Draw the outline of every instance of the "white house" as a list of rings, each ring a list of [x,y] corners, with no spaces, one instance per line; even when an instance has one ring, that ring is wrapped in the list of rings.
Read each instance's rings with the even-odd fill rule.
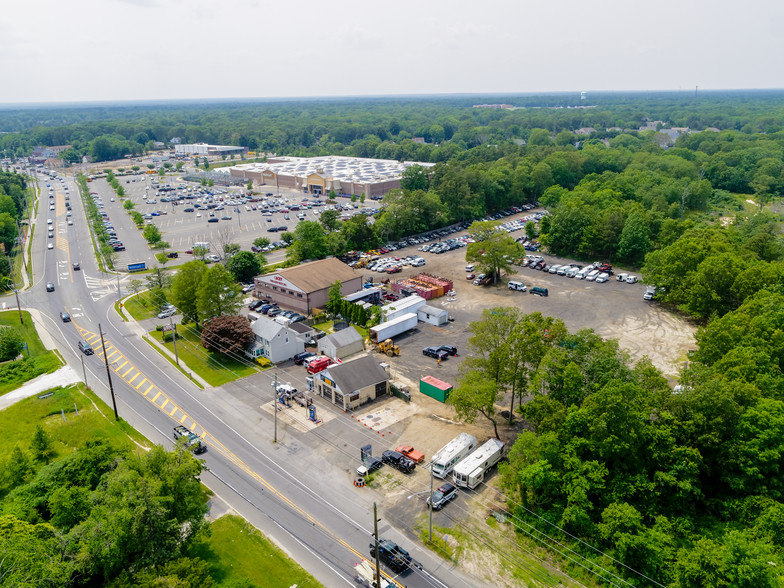
[[[297,332],[286,326],[266,317],[262,316],[250,324],[255,336],[255,340],[245,352],[247,356],[253,359],[264,357],[273,363],[278,363],[290,359],[295,355],[304,351],[304,343],[298,336]]]
[[[352,325],[346,328],[324,337],[319,340],[317,345],[319,353],[337,359],[342,359],[349,356],[364,350],[364,341],[362,335],[358,333]]]

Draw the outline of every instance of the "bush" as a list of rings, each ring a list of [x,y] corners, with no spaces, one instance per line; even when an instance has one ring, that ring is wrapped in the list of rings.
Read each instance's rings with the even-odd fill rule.
[[[16,358],[21,352],[24,346],[24,341],[21,335],[16,329],[9,327],[0,329],[0,361],[7,361]]]

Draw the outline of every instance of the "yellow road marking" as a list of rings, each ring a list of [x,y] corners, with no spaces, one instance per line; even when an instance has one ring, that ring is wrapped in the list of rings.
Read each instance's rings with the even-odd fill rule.
[[[184,413],[182,417],[179,422],[180,422],[181,425],[187,418],[187,414]]]
[[[126,380],[129,385],[131,385],[135,379],[141,375],[138,371],[137,372],[130,380]]]
[[[154,384],[150,384],[150,385],[144,393],[144,396],[147,396],[152,389],[154,388]]]
[[[146,378],[143,378],[143,379],[138,385],[134,388],[138,390],[145,382],[149,382],[148,381]]]
[[[152,398],[152,402],[155,403],[158,397],[161,396],[162,392],[161,391],[157,391],[159,392]]]
[[[179,407],[175,405],[174,407],[169,414],[169,416],[173,416],[176,411],[179,410]]]
[[[135,369],[132,365],[128,370],[121,375],[121,376],[124,380],[128,374]]]
[[[127,360],[120,365],[115,368],[116,373],[119,373],[119,370],[129,363]],[[120,361],[119,359],[116,361]]]
[[[115,350],[108,355],[107,358],[108,359],[112,357],[117,354],[119,354],[119,351],[115,349]]]
[[[161,410],[163,410],[169,402],[169,400],[168,398],[164,396],[164,401],[162,405],[160,407]]]
[[[97,334],[93,334],[90,336],[85,338],[85,340],[89,343],[91,343],[99,338],[99,335]]]

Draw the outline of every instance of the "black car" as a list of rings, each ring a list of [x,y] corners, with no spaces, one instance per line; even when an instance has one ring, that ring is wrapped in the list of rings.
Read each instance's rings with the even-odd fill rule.
[[[455,357],[458,355],[457,352],[457,347],[448,345],[441,345],[438,349],[442,351],[444,351],[450,355]]]
[[[73,262],[72,266],[74,271],[80,271],[80,262],[76,261],[78,262]]]
[[[433,492],[432,499],[432,508],[435,510],[440,510],[444,505],[457,496],[457,489],[452,483],[445,483],[439,487],[436,491]],[[430,496],[427,501],[429,507],[431,503]]]
[[[279,232],[283,232],[287,231],[287,226],[284,225],[284,226],[277,227]]]
[[[412,563],[412,559],[409,553],[391,540],[380,539],[378,543],[379,551],[379,557],[380,561],[388,566],[392,570],[397,573],[402,571],[409,567]],[[375,544],[370,544],[370,556],[374,559],[376,556]]]
[[[296,365],[302,365],[307,358],[317,355],[316,353],[307,351],[296,354],[293,358],[293,360]]]
[[[248,305],[249,310],[255,310],[259,308],[265,304],[266,303],[262,300],[255,300]]]
[[[54,283],[51,282],[47,282],[46,285],[46,291],[49,292],[53,292],[55,291],[55,287]]]
[[[379,457],[368,456],[362,466],[357,469],[357,475],[364,476],[377,470],[381,468],[383,464],[382,460]]]
[[[178,252],[170,252],[168,253],[167,254],[167,258],[172,259],[177,259],[178,257]]]
[[[60,317],[63,323],[64,322],[71,322],[71,318],[69,314],[69,313],[62,311],[64,312],[60,312]]]
[[[415,462],[401,453],[396,451],[388,450],[383,452],[382,457],[383,462],[394,467],[404,473],[411,473],[415,468]]]
[[[210,217],[209,219],[208,217],[208,222],[211,223],[215,223],[219,222],[219,219],[216,217]]]
[[[267,232],[277,232],[278,230],[278,228],[276,227],[269,227],[267,230]]]
[[[423,355],[434,358],[439,360],[443,360],[448,359],[449,355],[447,352],[439,348],[433,347],[427,347],[423,349]]]

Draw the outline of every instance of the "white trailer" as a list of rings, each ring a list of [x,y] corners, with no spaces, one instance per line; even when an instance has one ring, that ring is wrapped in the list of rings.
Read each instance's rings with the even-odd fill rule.
[[[491,438],[484,444],[455,466],[453,473],[453,482],[458,486],[473,489],[482,482],[487,471],[497,464],[500,460],[503,454],[504,443],[497,439]]]
[[[368,561],[363,559],[363,560],[355,565],[355,569],[357,574],[356,581],[369,588],[377,588],[378,586],[376,580],[375,567]],[[388,588],[393,585],[383,577],[381,579],[381,588]]]
[[[377,343],[401,334],[417,326],[418,319],[416,312],[408,313],[386,322],[375,326],[369,329],[369,337],[372,342]]]
[[[417,295],[411,295],[385,305],[381,309],[381,314],[385,321],[390,321],[400,316],[411,313],[416,313],[419,308],[426,303],[425,299]]]
[[[467,433],[461,433],[442,448],[434,455],[430,466],[434,476],[442,479],[446,477],[461,460],[477,447],[477,441],[475,437]]]

